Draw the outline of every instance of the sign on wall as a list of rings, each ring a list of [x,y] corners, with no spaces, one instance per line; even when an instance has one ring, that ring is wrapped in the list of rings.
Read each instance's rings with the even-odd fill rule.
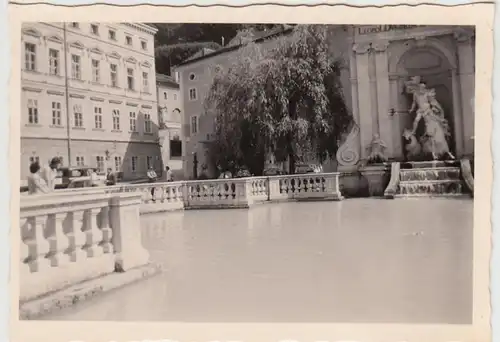
[[[414,28],[419,26],[416,25],[375,25],[371,26],[361,26],[357,28],[357,33],[360,35],[364,35],[391,31],[398,30],[404,30]]]

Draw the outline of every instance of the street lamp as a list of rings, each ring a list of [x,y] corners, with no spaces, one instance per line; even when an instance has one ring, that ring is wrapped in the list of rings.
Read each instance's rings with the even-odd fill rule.
[[[195,150],[193,153],[192,151],[193,159],[193,178],[196,179],[198,178],[197,172],[198,168],[198,162],[197,153]]]

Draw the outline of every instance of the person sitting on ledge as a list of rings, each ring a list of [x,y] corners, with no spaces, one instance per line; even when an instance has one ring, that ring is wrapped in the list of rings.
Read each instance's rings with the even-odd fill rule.
[[[52,158],[48,166],[47,166],[41,171],[40,175],[44,180],[50,192],[54,191],[55,189],[56,181],[58,170],[61,164],[61,160],[57,157],[53,157],[55,158]]]
[[[28,183],[28,194],[42,194],[49,193],[50,191],[45,181],[40,175],[39,170],[40,172],[40,166],[38,162],[35,162],[30,165],[30,174],[27,179]]]
[[[157,175],[155,171],[151,165],[147,173],[148,181],[149,183],[153,183],[157,181]],[[151,187],[151,191],[152,201],[154,202],[156,201],[155,194],[155,187],[153,186]]]

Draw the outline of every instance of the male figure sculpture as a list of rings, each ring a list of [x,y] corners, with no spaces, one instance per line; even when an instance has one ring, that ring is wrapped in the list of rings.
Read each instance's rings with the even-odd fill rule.
[[[451,159],[455,159],[449,150],[449,147],[446,138],[449,134],[449,130],[447,121],[444,117],[444,112],[441,106],[435,97],[435,89],[427,89],[425,84],[420,82],[420,77],[415,77],[412,81],[419,84],[411,91],[413,94],[413,102],[410,110],[410,114],[416,110],[416,116],[413,123],[412,134],[415,135],[419,122],[423,119],[425,123],[425,135],[422,140],[428,140],[423,145],[424,152],[430,152],[435,161],[441,156],[446,155]]]

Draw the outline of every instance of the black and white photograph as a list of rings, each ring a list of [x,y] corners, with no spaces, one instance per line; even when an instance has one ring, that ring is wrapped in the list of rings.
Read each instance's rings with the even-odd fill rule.
[[[490,319],[478,311],[479,295],[488,297],[487,272],[490,226],[476,226],[478,205],[489,215],[489,193],[473,185],[479,164],[490,167],[489,132],[477,130],[488,123],[478,123],[476,67],[481,58],[479,26],[471,24],[395,24],[297,23],[291,17],[289,23],[247,22],[174,21],[162,22],[157,15],[143,21],[97,21],[61,16],[50,21],[20,21],[19,82],[18,108],[12,109],[19,132],[19,183],[19,231],[12,230],[20,252],[11,263],[18,274],[19,321],[155,323],[292,323],[445,325],[449,328],[475,325],[477,318]],[[485,251],[478,253],[478,235]]]

